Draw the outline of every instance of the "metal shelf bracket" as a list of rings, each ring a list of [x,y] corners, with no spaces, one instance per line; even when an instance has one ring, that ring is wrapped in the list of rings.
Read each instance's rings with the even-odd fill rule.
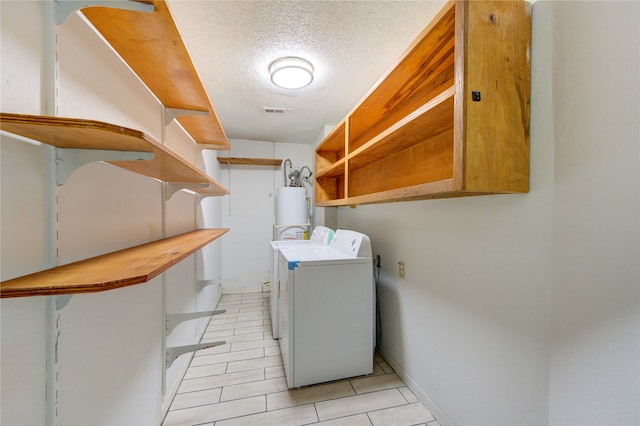
[[[103,161],[127,161],[152,160],[154,156],[153,152],[129,151],[102,150],[88,149],[62,148],[56,148],[56,158],[57,186],[62,186],[75,171],[82,166],[89,163]]]
[[[222,310],[204,311],[187,313],[169,314],[166,315],[166,326],[167,334],[169,334],[174,330],[175,326],[185,321],[216,315],[222,314],[226,312],[226,310]]]
[[[171,182],[165,182],[165,201],[167,201],[177,192],[183,189],[188,189],[207,188],[209,185],[209,183],[193,183],[185,182],[187,183]]]
[[[214,197],[219,196],[215,194],[197,193],[196,196],[196,204],[200,204],[203,199],[210,197]]]
[[[99,6],[132,11],[145,12],[149,13],[154,11],[154,6],[151,4],[141,3],[137,1],[129,0],[82,0],[55,0],[55,21],[57,25],[64,23],[72,14],[81,9],[87,7]]]
[[[226,344],[226,341],[217,341],[219,342],[205,343],[187,345],[175,347],[171,347],[167,348],[166,353],[166,368],[169,368],[175,360],[180,356],[186,353],[193,352],[199,350],[210,348]]]

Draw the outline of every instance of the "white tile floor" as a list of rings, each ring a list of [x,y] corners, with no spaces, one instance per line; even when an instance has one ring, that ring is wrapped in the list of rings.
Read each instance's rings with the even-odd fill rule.
[[[226,313],[212,318],[203,337],[202,342],[225,340],[227,344],[196,352],[162,425],[306,425],[311,424],[356,426],[361,425],[419,425],[440,426],[436,420],[379,355],[374,357],[374,374],[291,390],[287,389],[278,343],[272,336],[268,293],[254,292],[224,293],[216,309],[227,309]]]

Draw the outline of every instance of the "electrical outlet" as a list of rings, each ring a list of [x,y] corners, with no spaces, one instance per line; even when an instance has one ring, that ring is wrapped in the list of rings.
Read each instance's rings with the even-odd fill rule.
[[[398,262],[399,270],[399,274],[400,278],[405,278],[405,265],[404,261],[400,261]]]

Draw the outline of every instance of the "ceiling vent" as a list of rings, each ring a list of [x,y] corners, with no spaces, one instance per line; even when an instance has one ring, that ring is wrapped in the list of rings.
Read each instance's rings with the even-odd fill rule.
[[[283,113],[288,110],[284,108],[268,107],[263,107],[263,109],[265,113],[278,114],[283,114]]]

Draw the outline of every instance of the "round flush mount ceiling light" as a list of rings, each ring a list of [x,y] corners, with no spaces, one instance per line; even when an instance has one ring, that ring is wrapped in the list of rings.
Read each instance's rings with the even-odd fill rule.
[[[269,67],[272,83],[279,87],[289,89],[295,89],[302,88],[310,84],[313,80],[313,75],[314,69],[312,64],[307,60],[297,57],[286,57],[275,60]]]

